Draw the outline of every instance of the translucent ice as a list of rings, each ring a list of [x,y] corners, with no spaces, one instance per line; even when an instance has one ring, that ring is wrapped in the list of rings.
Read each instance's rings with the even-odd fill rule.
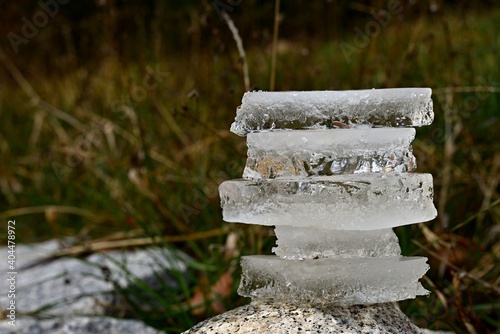
[[[282,130],[248,134],[247,138],[248,152],[248,157],[242,178],[255,179],[284,178],[298,176],[332,175],[337,174],[371,172],[404,172],[413,171],[416,167],[416,161],[412,153],[411,143],[415,136],[415,128],[382,128],[370,129],[340,129],[292,131]]]
[[[273,252],[277,255],[283,258],[295,260],[325,258],[350,258],[373,257],[401,256],[401,251],[397,237],[392,229],[371,230],[367,231],[360,231],[316,229],[300,227],[284,226],[278,225],[275,229],[278,247],[273,248]]]
[[[434,116],[430,88],[399,88],[395,89],[381,89],[346,91],[261,92],[248,92],[244,94],[241,107],[237,108],[237,115],[231,127],[231,131],[243,137],[250,132],[263,130],[280,129],[329,128],[364,125],[371,127],[399,127],[422,126],[432,123]]]
[[[416,133],[413,127],[431,124],[434,118],[431,90],[427,87],[349,91],[272,92],[248,92],[244,96],[230,131],[242,136],[247,136],[248,156],[242,179],[223,182],[219,188],[224,221],[276,226],[277,246],[272,249],[277,256],[243,256],[242,261],[242,279],[238,291],[240,295],[255,298],[270,298],[298,304],[305,303],[325,303],[346,305],[382,303],[397,301],[428,293],[418,281],[428,269],[426,258],[402,257],[397,238],[391,228],[433,219],[437,214],[433,201],[432,175],[412,173],[417,166],[411,145]]]
[[[298,227],[309,227],[346,230],[370,230],[387,228],[430,220],[436,217],[437,213],[433,203],[433,191],[432,176],[428,174],[413,173],[391,174],[371,174],[349,174],[303,179],[277,179],[258,182],[247,180],[232,180],[222,183],[219,188],[224,220],[228,222],[239,222],[266,225],[288,225]]]
[[[253,298],[269,298],[280,299],[297,303],[329,303],[346,305],[382,303],[414,298],[418,295],[425,295],[429,292],[424,289],[418,281],[429,268],[426,262],[427,258],[413,257],[393,257],[371,258],[336,259],[287,260],[274,256],[244,256],[241,261],[242,269],[242,278],[238,291],[240,295]]]

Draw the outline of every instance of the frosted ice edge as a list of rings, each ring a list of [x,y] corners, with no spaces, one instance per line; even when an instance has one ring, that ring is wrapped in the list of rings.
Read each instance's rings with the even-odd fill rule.
[[[432,175],[417,173],[403,173],[399,174],[349,174],[303,179],[278,179],[256,182],[242,179],[226,181],[220,185],[219,190],[223,212],[223,219],[227,222],[237,222],[264,225],[288,225],[298,227],[309,227],[344,230],[370,230],[388,228],[431,220],[438,215],[433,203],[433,190]]]
[[[361,125],[372,127],[407,127],[422,126],[431,124],[434,118],[433,107],[430,88],[395,88],[391,89],[356,90],[346,91],[320,91],[248,92],[244,94],[241,107],[237,108],[237,116],[231,126],[231,131],[237,135],[244,136],[250,132],[277,129],[335,128],[338,122],[354,127]]]
[[[299,131],[281,130],[258,133],[251,133],[247,135],[248,157],[242,178],[255,180],[294,177],[298,176],[305,177],[324,175],[331,175],[351,173],[383,172],[413,172],[416,168],[416,160],[412,152],[411,142],[415,139],[415,128],[378,128],[376,129],[356,129],[306,130]]]
[[[317,229],[279,225],[275,229],[277,246],[272,249],[275,254],[282,258],[293,260],[328,258],[360,258],[377,257],[400,256],[401,252],[397,237],[392,229],[386,229],[362,231]]]
[[[427,258],[419,257],[393,257],[377,258],[304,260],[300,261],[282,259],[275,256],[245,256],[241,258],[242,278],[238,291],[240,295],[253,298],[272,298],[297,303],[327,303],[347,305],[382,303],[414,298],[418,295],[428,295],[428,291],[421,286],[419,280],[430,267],[426,262]]]

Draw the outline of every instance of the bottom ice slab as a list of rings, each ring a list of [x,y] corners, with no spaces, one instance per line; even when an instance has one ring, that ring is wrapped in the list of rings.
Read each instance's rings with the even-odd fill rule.
[[[273,252],[277,255],[283,258],[297,260],[319,258],[350,258],[400,256],[401,251],[396,234],[390,229],[373,230],[363,231],[337,230],[305,228],[281,225],[275,227],[278,247],[273,247]]]
[[[427,258],[419,257],[394,257],[376,258],[289,260],[280,258],[276,256],[260,256],[245,256],[241,258],[242,278],[238,291],[240,295],[254,299],[263,298],[271,298],[296,303],[309,303],[316,304],[329,303],[341,305],[371,304],[397,301],[414,298],[418,295],[427,295],[428,291],[424,289],[418,281],[429,268],[426,262]]]

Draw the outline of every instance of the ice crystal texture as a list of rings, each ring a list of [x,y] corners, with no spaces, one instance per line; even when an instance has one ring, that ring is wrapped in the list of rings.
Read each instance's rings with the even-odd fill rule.
[[[304,179],[283,179],[267,180],[259,182],[247,180],[232,180],[222,183],[219,188],[224,221],[265,225],[288,225],[298,227],[309,227],[345,230],[368,230],[389,228],[434,219],[437,214],[433,201],[433,189],[432,176],[428,174],[413,173],[393,174],[348,174]]]
[[[436,217],[437,213],[433,203],[433,180],[430,174],[413,173],[417,166],[411,144],[415,137],[415,126],[429,125],[434,119],[430,88],[403,88],[350,91],[275,92],[248,92],[244,96],[230,131],[242,136],[247,136],[248,158],[241,179],[223,182],[219,188],[224,221],[274,226],[277,239],[272,256],[244,256],[241,261],[243,271],[238,294],[256,299],[267,298],[295,303],[330,304],[348,305],[392,302],[428,294],[418,281],[429,268],[425,258],[403,257],[393,227],[427,221]]]
[[[230,129],[233,133],[243,136],[254,131],[277,129],[331,128],[348,126],[353,127],[361,125],[371,127],[408,127],[429,125],[434,119],[430,88],[400,88],[398,89],[383,89],[340,91],[252,92],[245,93],[242,100],[242,105],[237,110],[237,115]]]
[[[376,129],[337,129],[325,130],[277,131],[258,133],[252,133],[247,136],[248,158],[243,174],[243,178],[252,179],[263,179],[284,178],[298,176],[306,177],[311,176],[371,172],[410,172],[416,169],[416,161],[412,153],[411,143],[415,136],[415,128],[378,128]]]
[[[253,298],[270,298],[279,299],[301,303],[332,303],[346,305],[380,303],[413,298],[418,295],[425,295],[429,292],[422,287],[418,280],[429,268],[425,258],[419,257],[389,257],[371,258],[315,259],[298,261],[282,259],[276,256],[260,256],[244,256],[241,261],[242,269],[242,279],[238,291],[240,295]]]
[[[374,257],[401,256],[401,251],[397,237],[392,229],[383,229],[363,231],[341,230],[316,229],[283,225],[278,225],[275,229],[278,247],[273,248],[273,252],[277,255],[283,258],[295,260],[326,258],[351,258]]]

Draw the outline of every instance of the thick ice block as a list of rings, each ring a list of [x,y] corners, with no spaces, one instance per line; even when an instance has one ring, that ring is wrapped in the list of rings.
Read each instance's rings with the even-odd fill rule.
[[[296,303],[328,303],[346,305],[382,303],[414,298],[418,295],[425,295],[429,292],[424,289],[418,281],[429,268],[425,258],[419,257],[394,257],[343,259],[324,259],[296,261],[283,259],[276,256],[245,256],[241,258],[242,271],[242,278],[238,291],[240,295],[253,298],[274,298]]]
[[[226,181],[220,185],[219,190],[223,212],[223,219],[228,222],[238,222],[265,225],[288,225],[298,227],[309,227],[345,230],[365,230],[382,229],[430,220],[436,217],[437,213],[433,203],[433,192],[432,175],[419,173],[381,174],[370,173],[370,174],[348,174],[323,177],[314,177],[306,179],[277,179],[258,182],[247,180],[234,180]]]
[[[430,88],[397,88],[395,89],[383,89],[340,91],[297,91],[275,92],[248,92],[244,94],[241,107],[237,108],[237,115],[230,131],[244,137],[248,132],[276,129],[293,129],[349,127],[363,126],[370,127],[407,127],[428,125],[432,123],[434,116]]]
[[[278,247],[272,249],[275,254],[283,258],[294,260],[326,258],[356,258],[400,256],[401,251],[396,234],[391,229],[387,229],[363,231],[316,229],[301,227],[284,226],[278,225],[275,229]]]
[[[375,129],[350,129],[304,130],[298,131],[282,130],[248,134],[247,138],[248,152],[248,157],[242,178],[253,179],[261,179],[284,178],[298,176],[305,177],[309,176],[372,172],[412,172],[416,167],[416,160],[412,153],[411,143],[415,137],[415,128],[379,128]]]

